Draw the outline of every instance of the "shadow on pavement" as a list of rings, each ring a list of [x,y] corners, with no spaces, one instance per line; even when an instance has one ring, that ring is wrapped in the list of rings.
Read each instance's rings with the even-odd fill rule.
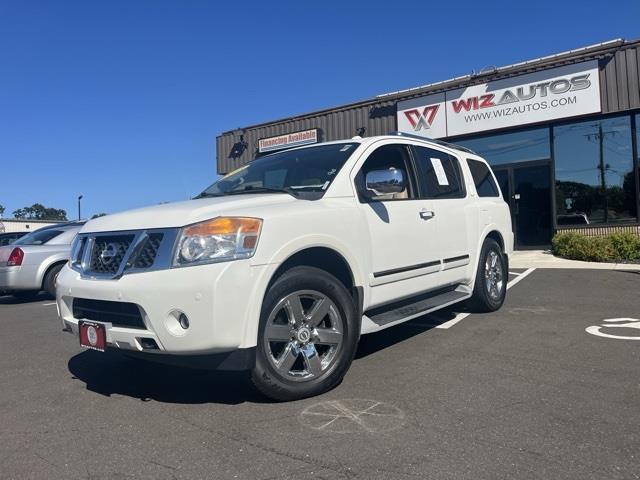
[[[619,270],[614,270],[614,272],[619,273],[629,274],[636,275],[640,275],[640,270],[627,270],[621,269]]]
[[[74,377],[85,383],[88,390],[107,396],[115,394],[124,395],[146,401],[152,400],[169,403],[194,404],[208,403],[237,404],[245,402],[264,403],[269,401],[253,388],[245,372],[226,372],[199,370],[164,365],[109,352],[102,353],[91,351],[85,351],[72,357],[68,363],[68,369]]]
[[[107,396],[118,394],[146,401],[152,400],[169,403],[192,404],[210,403],[237,404],[246,402],[259,403],[267,403],[272,402],[254,389],[250,382],[248,372],[232,372],[200,370],[170,366],[129,357],[113,352],[100,353],[88,350],[75,355],[68,363],[68,369],[75,378],[85,383],[88,390]],[[361,338],[355,358],[360,359],[425,332],[453,318],[462,309],[458,304],[455,311],[448,309],[439,312],[435,315],[426,315],[413,320]]]
[[[366,335],[361,337],[355,359],[360,359],[384,349],[395,345],[432,329],[454,318],[457,314],[468,310],[465,304],[455,305],[455,310],[452,308],[446,308],[437,312],[419,317],[410,321],[393,326],[379,332]]]
[[[15,305],[26,304],[49,300],[54,300],[54,298],[49,295],[45,292],[40,292],[33,294],[26,294],[17,296],[11,295],[0,295],[0,305]]]

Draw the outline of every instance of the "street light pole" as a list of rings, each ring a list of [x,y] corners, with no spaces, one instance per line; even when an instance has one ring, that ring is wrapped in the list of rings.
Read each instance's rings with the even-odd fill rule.
[[[83,197],[83,195],[79,195],[78,198],[78,221],[80,221],[81,217],[81,200]]]

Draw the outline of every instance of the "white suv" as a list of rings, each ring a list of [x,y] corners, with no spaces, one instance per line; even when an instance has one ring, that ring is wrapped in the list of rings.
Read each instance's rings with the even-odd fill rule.
[[[250,369],[257,389],[277,400],[290,400],[318,394],[338,385],[351,364],[360,335],[375,332],[467,299],[475,310],[488,311],[498,310],[504,301],[513,239],[509,209],[486,162],[468,149],[399,133],[296,148],[262,157],[220,179],[194,200],[150,207],[102,217],[86,223],[74,243],[70,261],[57,278],[57,304],[64,329],[80,336],[81,345],[101,351],[108,349],[174,364],[236,370]]]

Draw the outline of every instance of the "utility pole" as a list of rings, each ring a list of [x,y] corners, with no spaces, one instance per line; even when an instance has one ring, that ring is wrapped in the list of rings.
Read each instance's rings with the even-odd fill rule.
[[[80,221],[81,217],[81,200],[83,197],[83,195],[79,195],[78,198],[78,221]]]
[[[601,188],[602,194],[604,198],[604,222],[608,224],[608,200],[606,192],[606,181],[605,174],[606,168],[604,162],[604,154],[603,150],[604,140],[602,128],[602,122],[598,122],[598,129],[599,151],[599,165],[601,184]]]
[[[598,142],[598,164],[596,168],[598,169],[600,178],[600,187],[603,198],[604,214],[604,222],[608,224],[608,201],[606,179],[606,172],[610,167],[604,160],[604,141],[606,136],[615,136],[616,132],[614,131],[603,132],[602,121],[597,121],[598,129],[598,133],[591,133],[584,135],[588,141],[594,141]]]

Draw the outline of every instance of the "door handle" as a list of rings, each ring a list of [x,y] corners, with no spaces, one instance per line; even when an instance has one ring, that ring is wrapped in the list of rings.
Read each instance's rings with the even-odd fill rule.
[[[426,220],[428,220],[435,217],[435,212],[426,210],[421,210],[419,213],[421,219]]]

